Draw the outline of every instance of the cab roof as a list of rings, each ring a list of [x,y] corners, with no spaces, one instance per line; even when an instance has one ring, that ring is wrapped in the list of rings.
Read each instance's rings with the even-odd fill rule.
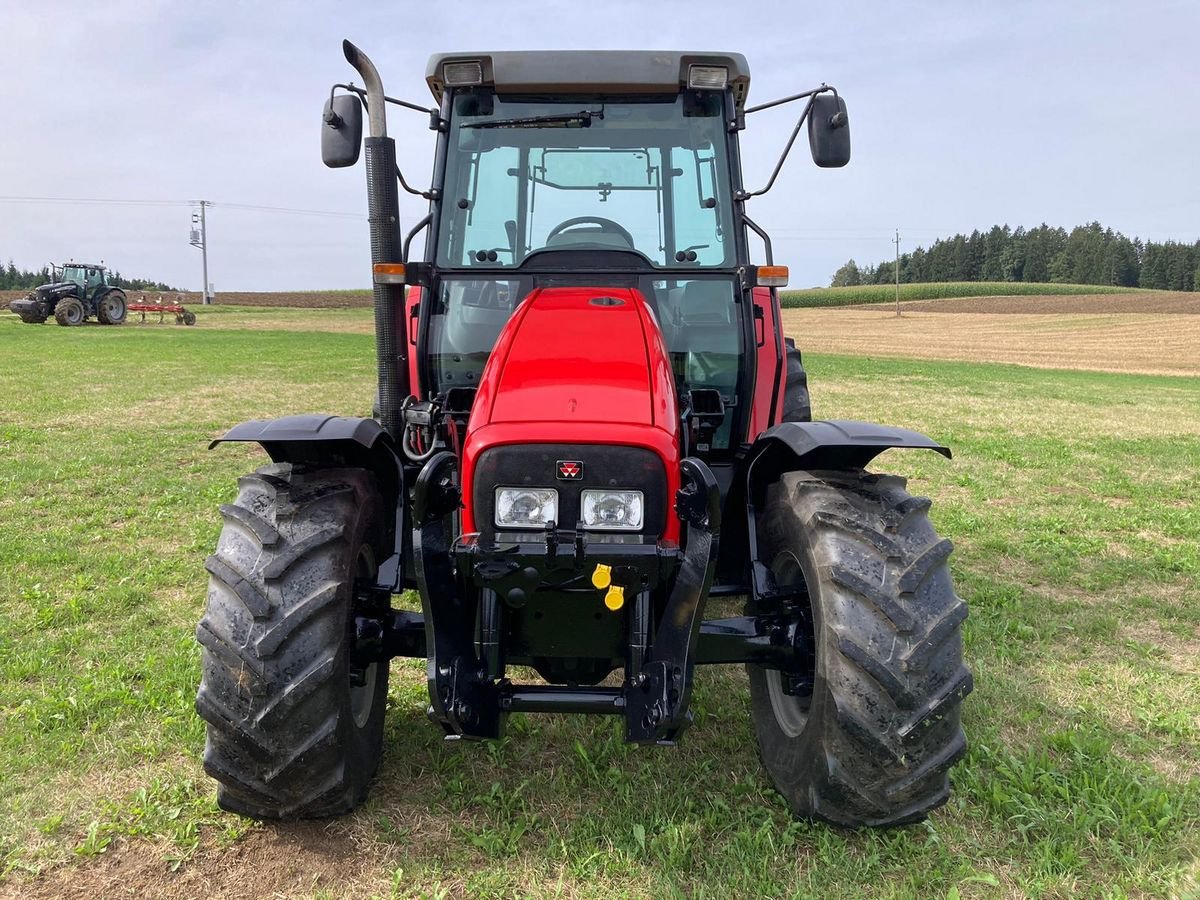
[[[567,51],[517,51],[441,53],[431,56],[427,66],[427,82],[436,101],[440,103],[446,86],[443,76],[444,63],[480,61],[485,85],[494,86],[498,93],[559,94],[653,94],[676,93],[687,84],[690,65],[725,66],[728,70],[728,83],[732,87],[737,108],[742,110],[749,89],[750,75],[746,58],[739,53],[672,51],[571,50]]]

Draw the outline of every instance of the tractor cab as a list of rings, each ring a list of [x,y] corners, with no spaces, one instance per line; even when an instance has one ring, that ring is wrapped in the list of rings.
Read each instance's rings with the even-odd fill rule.
[[[100,265],[85,263],[68,262],[61,267],[58,280],[62,284],[73,283],[79,288],[79,297],[84,298],[92,296],[98,290],[107,286],[105,268]]]
[[[703,452],[731,450],[740,386],[747,380],[743,349],[751,337],[746,288],[738,273],[746,261],[732,199],[737,188],[735,135],[725,125],[738,111],[727,81],[701,89],[675,83],[639,93],[620,83],[600,83],[568,93],[552,83],[486,84],[447,87],[441,78],[445,65],[466,66],[434,57],[429,76],[447,114],[441,145],[445,161],[426,259],[432,298],[420,347],[426,363],[418,375],[429,395],[476,388],[502,329],[519,303],[540,287],[571,285],[631,288],[651,312],[668,354],[678,399],[700,390],[714,391],[723,406],[722,421]],[[486,66],[494,78],[520,77],[521,67],[544,66],[546,80],[557,63],[567,72],[568,56],[554,54],[492,54]],[[708,60],[720,63],[742,90],[748,80],[743,59],[732,55]]]

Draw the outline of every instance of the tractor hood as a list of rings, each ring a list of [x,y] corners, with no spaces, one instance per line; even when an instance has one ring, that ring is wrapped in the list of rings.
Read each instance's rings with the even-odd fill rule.
[[[502,330],[484,369],[469,420],[464,446],[461,484],[463,493],[462,526],[466,531],[493,527],[493,489],[505,484],[527,484],[555,489],[561,501],[560,519],[571,526],[579,520],[582,489],[621,485],[643,492],[647,500],[646,532],[673,542],[679,539],[679,522],[668,505],[680,485],[679,411],[670,361],[656,317],[639,292],[628,288],[598,287],[539,288],[523,300]]]
[[[59,282],[42,285],[33,289],[33,293],[40,298],[47,298],[72,291],[78,288],[77,284],[73,282]]]
[[[669,428],[677,412],[673,381],[660,329],[639,292],[629,288],[540,288],[527,297],[502,332],[483,376],[472,416],[472,425],[539,422],[612,423]]]

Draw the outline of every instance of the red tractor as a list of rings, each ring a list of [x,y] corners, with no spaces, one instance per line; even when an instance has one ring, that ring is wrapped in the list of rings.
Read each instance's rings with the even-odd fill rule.
[[[741,54],[583,51],[435,55],[427,68],[434,109],[387,98],[374,64],[348,41],[343,50],[366,86],[335,85],[323,112],[322,151],[327,166],[352,166],[365,143],[374,282],[379,393],[375,418],[308,415],[239,424],[218,441],[258,441],[274,462],[241,479],[213,557],[206,612],[197,629],[204,667],[196,707],[209,726],[204,761],[224,808],[261,819],[343,814],[363,800],[380,758],[390,658],[426,658],[430,718],[449,740],[500,738],[511,712],[617,715],[629,741],[670,746],[685,732],[697,665],[745,664],[760,755],[769,776],[796,815],[848,825],[893,825],[920,820],[949,797],[948,771],[966,750],[959,709],[973,682],[961,656],[966,605],[954,592],[947,563],[951,547],[929,524],[929,500],[908,495],[903,478],[864,471],[873,458],[888,448],[948,449],[917,432],[854,421],[812,422],[800,356],[783,335],[776,289],[787,283],[766,232],[749,217],[738,143],[748,115],[793,100],[804,107],[767,190],[805,123],[815,164],[842,167],[851,155],[845,103],[830,86],[748,108],[749,69]],[[438,137],[428,213],[404,236],[398,218],[399,169],[384,115],[388,102],[424,112]],[[705,618],[710,598],[745,598],[741,616]],[[392,597],[410,590],[420,595],[421,613],[392,608]],[[413,237],[424,230],[424,254],[410,255]],[[750,261],[756,239],[765,264]]]

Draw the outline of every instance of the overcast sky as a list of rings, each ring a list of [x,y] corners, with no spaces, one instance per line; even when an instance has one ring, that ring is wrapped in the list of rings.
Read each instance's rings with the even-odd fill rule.
[[[319,160],[319,116],[331,83],[356,77],[341,55],[341,38],[350,38],[375,59],[390,95],[430,103],[423,72],[429,53],[443,50],[637,48],[741,51],[750,60],[752,104],[829,82],[849,101],[854,158],[843,171],[812,167],[803,140],[770,195],[750,201],[751,214],[775,235],[777,261],[791,264],[793,287],[824,284],[847,257],[871,264],[891,256],[893,228],[900,227],[903,250],[992,223],[1074,225],[1096,219],[1131,236],[1192,241],[1200,237],[1200,2],[1116,1],[967,3],[652,2],[636,0],[576,3],[523,0],[426,3],[162,3],[139,0],[88,2],[0,0],[0,69],[6,86],[0,156],[0,197],[81,198],[183,202],[172,205],[0,202],[0,257],[27,269],[67,258],[102,258],[123,272],[200,289],[200,253],[188,245],[189,200],[204,198],[219,204],[209,212],[210,280],[220,290],[295,290],[370,286],[363,168],[327,170]],[[766,176],[800,110],[792,106],[752,116],[742,139],[746,179],[753,188]],[[388,112],[403,169],[413,184],[429,178],[433,140],[419,114]],[[222,202],[339,212],[356,217],[300,216],[236,210]],[[418,198],[405,198],[401,212],[405,229],[425,213]]]

